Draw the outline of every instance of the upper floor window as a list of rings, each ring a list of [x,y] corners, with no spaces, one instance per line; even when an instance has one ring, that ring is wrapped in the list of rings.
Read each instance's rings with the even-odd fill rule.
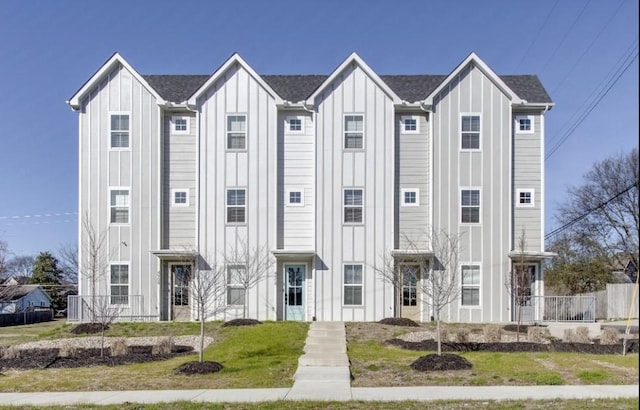
[[[476,189],[461,190],[461,223],[480,223],[480,191]]]
[[[288,127],[288,131],[292,133],[301,133],[303,130],[303,118],[301,117],[288,117],[287,120]]]
[[[402,133],[407,134],[415,134],[419,133],[419,121],[418,116],[402,116],[401,119],[401,127]]]
[[[130,119],[128,113],[112,113],[110,116],[110,140],[111,148],[122,149],[130,148]]]
[[[245,223],[246,217],[246,189],[227,189],[227,223]]]
[[[363,148],[363,140],[364,128],[363,115],[344,115],[344,149],[359,149]]]
[[[288,206],[303,206],[304,204],[304,191],[305,190],[296,188],[297,189],[288,189],[286,193],[286,202]]]
[[[125,224],[129,223],[129,208],[130,204],[129,199],[129,189],[118,188],[114,188],[110,190],[110,223]]]
[[[246,149],[246,115],[228,115],[227,120],[227,148],[231,150],[242,150]]]
[[[171,191],[172,193],[172,206],[176,207],[180,207],[180,206],[184,207],[189,206],[189,191],[185,189],[175,189]]]
[[[530,134],[534,133],[534,124],[532,116],[525,115],[523,116],[516,116],[515,125],[516,129],[516,133],[526,134]]]
[[[535,205],[534,196],[534,189],[516,189],[516,198],[517,202],[516,203],[517,207],[532,207]]]
[[[480,292],[480,265],[464,265],[461,267],[462,275],[461,273],[462,287],[462,306],[479,306],[480,304],[479,300]]]
[[[190,131],[190,126],[189,117],[185,116],[172,116],[172,130],[174,134],[188,134]]]
[[[419,189],[401,189],[401,206],[419,206]]]
[[[344,223],[363,223],[363,189],[344,189]]]
[[[461,145],[462,149],[467,150],[480,150],[480,115],[462,115],[461,120],[461,138],[462,136]]]
[[[129,266],[126,264],[112,264],[110,267],[110,304],[115,305],[124,305],[128,304],[129,284]]]
[[[344,305],[362,305],[363,301],[363,264],[348,264],[344,266],[344,276],[343,280],[344,294],[343,299]]]

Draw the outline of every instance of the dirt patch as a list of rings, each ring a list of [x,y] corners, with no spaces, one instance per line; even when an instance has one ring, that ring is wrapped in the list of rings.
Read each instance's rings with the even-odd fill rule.
[[[223,365],[217,362],[211,361],[205,361],[201,362],[196,361],[192,362],[187,362],[175,369],[175,373],[178,374],[190,375],[209,374],[218,372],[223,369]]]
[[[462,357],[454,354],[446,353],[441,355],[433,354],[426,355],[419,358],[409,365],[410,367],[419,371],[438,371],[461,370],[471,369],[472,365],[469,361]]]
[[[386,325],[398,326],[415,327],[419,327],[418,323],[408,318],[385,318],[381,320],[378,323]]]
[[[262,322],[254,319],[233,319],[222,324],[222,327],[235,326],[252,326],[260,324],[262,324]]]

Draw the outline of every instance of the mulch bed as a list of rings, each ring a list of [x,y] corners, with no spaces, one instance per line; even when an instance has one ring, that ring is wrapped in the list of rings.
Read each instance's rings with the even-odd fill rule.
[[[255,325],[262,324],[262,322],[258,320],[252,319],[233,319],[222,324],[222,327],[235,326],[251,326]]]
[[[187,362],[176,368],[174,372],[177,374],[192,375],[203,374],[207,374],[219,372],[223,367],[223,365],[217,362],[211,361],[205,361],[201,362],[195,361],[193,362]]]
[[[385,318],[381,320],[378,323],[386,325],[401,326],[413,327],[417,327],[420,325],[414,321],[408,318]]]
[[[99,323],[82,323],[75,326],[68,332],[76,335],[83,334],[92,334],[101,333],[102,329],[102,325]],[[110,326],[105,326],[105,332]]]
[[[188,354],[193,352],[192,346],[175,346],[171,354],[152,354],[152,346],[129,346],[129,353],[125,355],[110,356],[109,348],[105,348],[104,356],[100,356],[100,348],[84,349],[78,349],[75,353],[73,357],[59,357],[59,349],[35,349],[21,350],[18,358],[8,358],[0,360],[0,370],[14,369],[19,370],[41,369],[52,368],[71,368],[95,366],[101,365],[112,366],[149,362],[169,359],[174,357]]]
[[[460,370],[464,370],[472,368],[472,364],[464,358],[455,354],[445,353],[441,355],[431,354],[420,357],[411,364],[410,367],[419,371],[437,371]]]
[[[449,342],[443,342],[441,347],[443,352],[461,352],[476,351],[499,352],[573,352],[587,354],[622,354],[622,343],[614,345],[602,345],[598,343],[589,344],[575,343],[567,343],[553,340],[550,344],[545,344],[524,342],[494,343],[483,343],[469,342],[465,343]],[[410,342],[399,339],[386,340],[387,344],[403,348],[408,350],[431,351],[437,350],[437,341],[431,339],[418,342]],[[638,353],[639,349],[638,341],[627,342],[627,353]]]

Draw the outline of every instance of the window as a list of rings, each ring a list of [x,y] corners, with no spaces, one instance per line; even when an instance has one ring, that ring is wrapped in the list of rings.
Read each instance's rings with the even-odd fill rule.
[[[121,113],[115,113],[110,115],[110,130],[111,148],[120,149],[125,149],[129,148],[130,124],[129,118],[129,114]]]
[[[344,189],[344,223],[363,223],[363,189]]]
[[[173,275],[173,306],[189,306],[189,283],[191,275],[191,265],[174,265],[170,265],[170,269]]]
[[[172,116],[172,123],[173,133],[178,134],[188,134],[190,131],[190,126],[189,117],[185,116]]]
[[[246,115],[229,115],[227,118],[227,148],[233,150],[242,150],[246,149]]]
[[[171,191],[172,203],[172,207],[185,207],[189,206],[189,191],[184,189],[175,189]]]
[[[129,303],[128,299],[129,289],[129,266],[125,264],[112,264],[110,268],[110,304],[115,305],[125,305]]]
[[[419,189],[401,189],[401,206],[419,206]]]
[[[515,125],[516,133],[526,134],[530,134],[534,133],[534,124],[532,116],[516,116]]]
[[[303,206],[304,204],[304,190],[302,189],[290,189],[286,191],[286,202],[288,206]]]
[[[245,277],[246,269],[245,265],[229,265],[227,268],[227,305],[244,305],[245,299],[245,290],[242,285],[243,279]]]
[[[417,306],[417,284],[418,274],[420,267],[415,265],[408,266],[402,266],[402,274],[403,288],[402,286],[403,299],[402,306]]]
[[[344,120],[344,134],[345,138],[344,147],[346,149],[363,149],[363,115],[345,115]]]
[[[517,200],[516,205],[518,207],[534,207],[535,204],[534,199],[534,189],[516,189],[516,196]]]
[[[363,265],[359,264],[349,264],[344,266],[344,305],[362,305],[363,283]]]
[[[476,150],[480,149],[480,115],[463,115],[461,122],[462,140],[461,145],[462,149],[469,150]]]
[[[227,223],[245,223],[246,203],[246,193],[245,189],[227,189]]]
[[[303,130],[303,118],[301,117],[289,117],[287,118],[288,126],[288,131],[294,133],[301,133]]]
[[[402,116],[401,119],[401,127],[402,133],[407,134],[415,134],[419,133],[419,116]]]
[[[480,223],[480,190],[461,190],[461,223]]]
[[[116,224],[125,224],[129,223],[129,189],[124,189],[119,188],[115,189],[110,189],[110,222]]]
[[[480,267],[477,265],[463,265],[461,269],[462,273],[462,306],[480,306]]]

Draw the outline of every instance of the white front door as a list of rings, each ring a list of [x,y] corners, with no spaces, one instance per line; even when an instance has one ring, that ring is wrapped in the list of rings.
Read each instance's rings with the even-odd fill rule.
[[[305,321],[305,293],[306,265],[302,264],[284,264],[284,274],[285,292],[284,296],[285,312],[285,320],[301,321]]]

